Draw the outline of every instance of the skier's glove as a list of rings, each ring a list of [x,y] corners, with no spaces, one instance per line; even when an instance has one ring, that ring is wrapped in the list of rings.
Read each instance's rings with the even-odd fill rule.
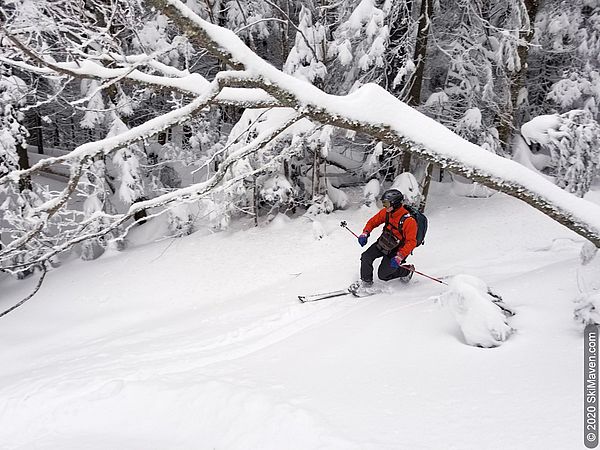
[[[396,257],[392,258],[390,264],[393,269],[398,269],[403,262],[405,260],[400,256],[394,256]]]
[[[367,233],[363,233],[359,236],[358,237],[358,241],[360,245],[364,247],[367,244],[368,238],[369,235]]]

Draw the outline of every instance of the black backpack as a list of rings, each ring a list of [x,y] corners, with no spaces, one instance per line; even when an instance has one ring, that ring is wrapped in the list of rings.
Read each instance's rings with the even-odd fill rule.
[[[408,212],[408,213],[403,215],[400,219],[397,228],[403,235],[403,224],[406,219],[411,216],[416,220],[417,224],[417,246],[422,245],[428,228],[428,220],[426,216],[416,208],[410,205],[403,205]],[[386,214],[386,226],[388,222]]]

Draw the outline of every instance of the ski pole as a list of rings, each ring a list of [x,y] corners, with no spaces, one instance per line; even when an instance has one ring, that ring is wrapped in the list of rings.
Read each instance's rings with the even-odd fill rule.
[[[447,285],[448,285],[448,283],[425,274],[416,270],[412,267],[408,265],[400,265],[399,267],[403,268],[418,274],[425,277],[442,284]]]
[[[345,221],[341,221],[340,224],[341,227],[346,229],[351,233],[357,238],[360,237],[350,229],[347,226],[347,222]]]

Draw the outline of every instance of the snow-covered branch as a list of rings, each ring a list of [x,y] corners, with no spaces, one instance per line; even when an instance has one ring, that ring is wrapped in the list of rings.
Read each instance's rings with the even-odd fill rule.
[[[522,200],[571,229],[600,247],[600,207],[567,193],[540,176],[515,162],[488,152],[462,138],[442,125],[411,108],[376,85],[366,85],[351,94],[339,97],[327,94],[311,84],[281,72],[254,53],[231,31],[207,22],[197,15],[179,0],[150,0],[151,4],[162,10],[196,42],[215,56],[233,67],[244,68],[256,77],[245,85],[263,89],[284,105],[296,109],[312,119],[323,123],[366,133],[390,145],[401,147],[419,155],[427,161],[434,162],[459,174]]]
[[[284,131],[302,118],[300,114],[293,112],[276,126],[259,134],[254,140],[233,152],[224,160],[215,174],[209,180],[199,183],[161,195],[150,200],[134,203],[126,213],[112,216],[101,215],[103,219],[109,219],[109,224],[94,232],[88,233],[76,233],[72,238],[61,244],[53,247],[33,261],[29,261],[27,265],[35,265],[43,263],[77,244],[93,238],[103,236],[120,227],[142,210],[163,207],[174,202],[190,201],[199,199],[211,193],[224,179],[232,165],[244,158],[257,152],[268,145]],[[0,251],[0,262],[9,257],[12,251],[25,243],[38,233],[41,228],[33,230],[17,242],[13,241],[10,246]],[[91,218],[82,225],[81,229],[101,217],[100,215]],[[8,268],[14,269],[19,266],[18,264]]]
[[[186,121],[196,112],[204,108],[216,99],[224,87],[230,84],[236,85],[243,84],[243,80],[250,79],[246,72],[229,71],[231,72],[221,72],[212,83],[208,83],[203,93],[187,105],[150,120],[143,124],[132,128],[120,134],[97,141],[83,144],[64,156],[45,158],[41,160],[28,169],[14,171],[7,175],[5,179],[0,180],[1,184],[9,181],[16,182],[20,179],[58,164],[72,162],[76,160],[90,159],[100,154],[106,155],[117,149],[150,137],[176,124]],[[229,90],[220,98],[223,103],[240,104],[247,100],[236,94],[237,90]],[[256,100],[260,104],[272,104],[263,93],[254,91],[250,101]]]

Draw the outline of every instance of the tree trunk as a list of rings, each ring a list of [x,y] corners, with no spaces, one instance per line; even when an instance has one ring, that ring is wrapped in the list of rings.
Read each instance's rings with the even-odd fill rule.
[[[255,227],[258,227],[259,223],[258,224],[259,208],[259,197],[257,180],[257,176],[253,176],[253,205],[254,223]]]
[[[18,143],[17,144],[18,165],[21,170],[29,169],[30,165],[27,150],[27,146],[26,142]],[[31,182],[31,178],[28,176],[20,179],[19,182],[19,187],[20,191],[26,190],[31,190],[32,186]]]
[[[36,136],[37,142],[38,154],[44,154],[43,137],[42,122],[41,117],[37,111],[36,111],[35,115],[36,127]]]
[[[420,14],[418,24],[414,55],[415,71],[411,77],[409,86],[410,88],[406,102],[411,106],[415,107],[419,105],[421,101],[421,94],[427,50],[428,37],[431,21],[433,14],[433,0],[421,0]],[[404,151],[402,159],[402,168],[403,172],[409,172],[411,164],[411,152]]]
[[[426,174],[422,191],[422,195],[421,202],[419,206],[419,211],[424,212],[426,205],[426,203],[431,182],[434,165],[433,163],[429,163],[427,167]]]
[[[320,153],[320,149],[315,149],[314,154],[313,163],[312,198],[315,199],[319,195],[320,189],[320,166],[321,162]]]
[[[529,20],[529,27],[526,29],[521,28],[519,32],[519,45],[517,49],[517,53],[520,63],[520,69],[511,73],[509,79],[509,97],[505,113],[499,118],[500,122],[498,127],[499,139],[507,151],[509,151],[510,139],[514,130],[518,127],[520,119],[518,112],[519,108],[518,100],[520,91],[525,85],[525,79],[527,72],[527,64],[529,52],[529,46],[534,34],[533,24],[534,24],[541,0],[524,0]]]
[[[433,11],[433,0],[422,0],[418,25],[417,33],[414,56],[415,70],[411,78],[410,85],[410,90],[406,102],[412,106],[419,106],[421,99],[421,94],[427,49],[428,37]]]

